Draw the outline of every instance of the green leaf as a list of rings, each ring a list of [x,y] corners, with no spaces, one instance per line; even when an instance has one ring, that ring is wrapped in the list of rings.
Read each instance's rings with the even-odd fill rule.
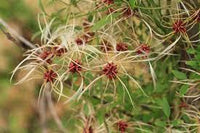
[[[183,85],[180,90],[179,92],[181,96],[184,96],[187,92],[189,88],[189,86],[187,85]]]
[[[195,61],[186,61],[186,64],[190,66],[195,67],[197,66],[197,62]]]
[[[136,6],[136,0],[129,0],[129,3],[132,9],[134,9]]]
[[[183,122],[180,120],[174,120],[170,123],[174,126],[178,126]]]
[[[195,54],[196,52],[197,51],[192,48],[191,48],[187,50],[187,53],[191,54]]]
[[[97,24],[93,24],[95,25],[91,28],[93,32],[94,31],[98,30],[107,24],[111,22],[111,14],[110,16],[106,16],[97,22],[95,23]]]
[[[185,73],[175,70],[172,70],[172,72],[177,79],[186,79],[187,77]]]
[[[93,31],[99,30],[100,29],[104,26],[110,23],[111,23],[112,19],[113,19],[119,15],[116,13],[115,14],[109,15],[104,17],[100,20],[94,24],[94,26],[90,29]]]
[[[87,115],[89,115],[89,108],[87,104],[85,104],[83,110],[84,108],[84,113]]]
[[[166,127],[166,122],[164,121],[162,121],[158,119],[155,121],[155,125],[161,127]]]
[[[101,108],[103,109],[99,109],[97,112],[96,117],[99,123],[102,124],[104,121],[105,112],[105,108]]]
[[[157,101],[157,102],[161,107],[165,115],[168,117],[170,116],[170,112],[171,113],[169,104],[166,98],[164,98]]]

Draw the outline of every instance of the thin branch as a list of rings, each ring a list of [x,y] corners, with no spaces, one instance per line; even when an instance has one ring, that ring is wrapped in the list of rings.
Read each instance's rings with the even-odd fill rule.
[[[15,36],[18,40],[25,44],[26,47],[27,45],[27,47],[32,49],[36,48],[36,46],[26,39],[18,34],[15,30],[10,27],[4,20],[0,18],[0,24],[4,26],[3,27],[5,27],[6,28],[8,32],[4,31],[2,27],[0,26],[0,30],[7,36],[7,38],[15,43],[17,43],[16,39],[14,39]],[[14,37],[10,36],[13,35]]]
[[[44,96],[46,97],[47,101],[48,107],[52,116],[53,116],[53,118],[55,121],[58,127],[61,131],[65,133],[66,131],[59,117],[58,116],[54,107],[54,105],[52,101],[51,92],[51,84],[49,83],[47,83],[45,87],[44,94],[45,92]]]
[[[40,102],[39,103],[39,114],[41,121],[40,120],[42,131],[42,133],[47,133],[46,118],[46,102],[44,94],[41,98]]]

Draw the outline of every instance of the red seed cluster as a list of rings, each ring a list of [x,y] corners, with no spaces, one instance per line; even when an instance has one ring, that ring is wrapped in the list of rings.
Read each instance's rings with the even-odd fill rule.
[[[175,33],[185,33],[186,31],[185,23],[183,21],[180,20],[176,21],[173,25],[173,29]]]
[[[77,45],[83,45],[83,40],[81,38],[77,38],[75,41]]]
[[[132,9],[128,7],[129,8],[124,8],[123,11],[123,16],[125,17],[129,17],[133,15],[133,10]]]
[[[179,105],[180,108],[188,108],[189,106],[187,103],[183,102],[182,101]]]
[[[116,65],[113,63],[107,63],[106,67],[105,65],[103,69],[103,74],[105,74],[109,79],[113,79],[116,78],[116,74],[118,73],[117,69],[117,65]]]
[[[123,121],[120,121],[117,123],[118,129],[121,133],[124,133],[126,130],[128,126],[128,124],[127,123]]]
[[[137,51],[137,54],[146,54],[150,52],[150,47],[148,45],[144,44],[142,44]]]
[[[66,49],[61,47],[54,47],[53,50],[54,54],[59,57],[63,55],[66,51]]]
[[[53,81],[57,76],[57,75],[53,70],[49,70],[44,73],[44,78],[46,82],[53,82]]]
[[[52,63],[52,59],[51,61],[52,56],[52,52],[50,51],[42,51],[44,52],[40,53],[39,57],[43,60],[50,64]]]
[[[128,49],[128,48],[127,44],[123,43],[117,43],[116,50],[119,51],[127,51]]]
[[[69,66],[69,70],[70,72],[74,73],[78,72],[77,73],[81,71],[82,69],[81,64],[77,59],[76,61],[72,61]]]

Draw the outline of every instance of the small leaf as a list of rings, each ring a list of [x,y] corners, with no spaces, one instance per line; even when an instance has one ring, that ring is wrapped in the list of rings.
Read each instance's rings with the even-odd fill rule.
[[[191,48],[187,50],[187,53],[191,54],[195,54],[196,52],[197,51]]]
[[[161,127],[166,127],[166,123],[167,122],[163,121],[157,119],[155,122],[155,125]]]
[[[172,70],[172,72],[177,79],[186,79],[187,77],[185,73],[175,70]]]
[[[89,115],[89,108],[87,104],[85,104],[83,109],[85,114],[88,115]]]
[[[186,64],[190,66],[195,67],[197,66],[197,62],[195,61],[186,61]]]
[[[166,98],[163,98],[163,105],[162,103],[163,110],[166,116],[169,117],[170,115],[170,107]]]
[[[100,29],[104,26],[110,23],[111,23],[112,19],[113,19],[118,16],[117,12],[116,14],[109,15],[104,17],[100,20],[94,24],[94,26],[90,29],[93,31],[99,30]]]
[[[157,101],[157,102],[161,107],[165,115],[168,117],[170,116],[170,112],[171,113],[169,104],[166,98],[164,98]]]
[[[187,92],[189,88],[189,86],[187,85],[183,85],[180,90],[179,92],[181,96],[184,96]]]
[[[132,9],[134,9],[136,5],[136,0],[129,0],[129,3]]]
[[[106,16],[100,20],[95,24],[94,25],[91,29],[93,30],[91,31],[95,31],[98,30],[107,24],[111,22],[111,17],[110,16]]]
[[[97,113],[96,117],[99,123],[102,124],[104,122],[105,110],[103,109],[99,109],[97,112]]]
[[[174,120],[170,123],[174,126],[178,126],[183,122],[180,120]]]

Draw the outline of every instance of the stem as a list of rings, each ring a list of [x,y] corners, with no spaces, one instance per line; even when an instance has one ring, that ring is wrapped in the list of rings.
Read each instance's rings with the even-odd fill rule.
[[[45,93],[44,96],[45,96],[47,100],[47,104],[51,114],[53,117],[53,118],[55,121],[59,129],[64,133],[66,132],[64,127],[60,119],[57,114],[55,109],[54,106],[51,95],[51,84],[49,82],[45,85],[44,92]]]
[[[0,28],[2,32],[6,35],[8,39],[12,41],[16,44],[17,42],[11,35],[15,36],[17,39],[23,43],[24,43],[24,45],[31,49],[33,49],[37,47],[29,41],[25,39],[25,38],[21,36],[13,29],[2,19],[0,17],[0,24],[4,26],[3,27],[4,27],[10,32],[5,32],[1,26]]]

